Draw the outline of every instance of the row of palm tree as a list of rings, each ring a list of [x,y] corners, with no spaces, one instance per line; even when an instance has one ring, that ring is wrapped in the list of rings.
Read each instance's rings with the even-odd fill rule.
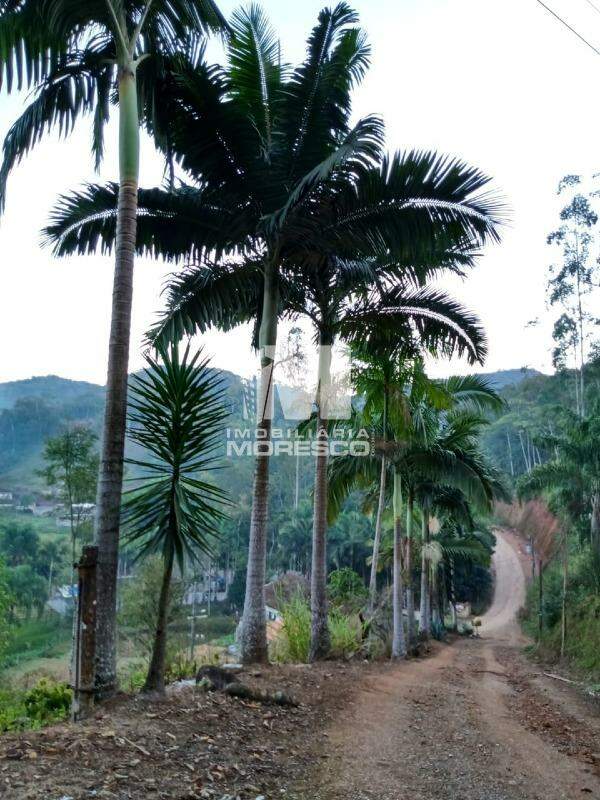
[[[0,57],[7,88],[36,85],[35,97],[8,134],[4,147],[3,179],[47,129],[57,125],[68,131],[81,113],[94,114],[94,152],[102,157],[101,135],[112,102],[118,103],[120,119],[120,184],[91,185],[60,199],[45,234],[58,255],[114,250],[116,258],[107,401],[95,537],[100,551],[97,680],[99,694],[109,694],[115,686],[115,605],[133,258],[135,251],[187,266],[170,280],[166,310],[148,336],[158,346],[215,327],[226,331],[252,321],[262,372],[256,435],[268,442],[271,434],[272,373],[279,321],[306,315],[312,323],[321,352],[321,381],[329,380],[326,350],[339,340],[390,361],[407,354],[466,355],[471,362],[484,362],[486,342],[476,317],[430,283],[442,273],[465,274],[487,241],[497,241],[503,210],[485,175],[461,161],[422,151],[385,155],[383,120],[371,115],[352,123],[351,96],[369,65],[369,49],[354,11],[344,2],[322,11],[309,37],[304,61],[294,69],[281,61],[279,41],[259,6],[239,10],[227,24],[208,0],[97,0],[83,5],[75,0],[4,0],[0,4]],[[264,596],[270,458],[265,450],[256,459],[241,648],[244,662],[267,659]],[[328,651],[325,553],[330,490],[327,455],[319,455],[316,465],[313,521],[311,658],[323,657]],[[162,188],[137,189],[139,124],[147,129],[165,160],[168,178]],[[225,65],[208,64],[202,44],[208,29],[225,33],[227,57]],[[402,462],[405,441],[399,435],[390,442],[398,491],[420,462]],[[435,436],[440,454],[454,437],[450,413],[439,411]],[[479,465],[471,446],[477,424],[473,421],[462,454],[472,471]],[[328,414],[317,396],[318,437],[325,436]],[[411,416],[415,425],[434,425],[417,406]],[[447,473],[458,456],[450,449],[446,464]]]
[[[377,496],[377,516],[371,563],[370,609],[375,605],[382,516],[391,500],[393,517],[393,585],[394,634],[391,655],[402,658],[408,652],[403,623],[403,573],[410,578],[406,591],[408,641],[414,643],[416,631],[414,593],[410,579],[413,565],[413,529],[416,505],[419,510],[422,525],[421,542],[420,632],[427,637],[431,632],[432,620],[441,623],[441,611],[429,601],[437,595],[429,580],[438,574],[432,567],[437,548],[430,545],[430,517],[451,519],[472,530],[472,509],[489,510],[494,499],[501,499],[506,493],[498,473],[482,454],[479,445],[480,431],[490,422],[490,414],[500,412],[504,402],[486,380],[478,376],[456,377],[441,381],[432,381],[426,376],[420,359],[383,359],[362,353],[362,363],[354,382],[366,400],[357,425],[374,425],[378,433],[375,450],[371,458],[339,457],[331,464],[330,507],[333,517],[340,510],[349,492],[358,487]],[[403,528],[404,509],[407,522]]]

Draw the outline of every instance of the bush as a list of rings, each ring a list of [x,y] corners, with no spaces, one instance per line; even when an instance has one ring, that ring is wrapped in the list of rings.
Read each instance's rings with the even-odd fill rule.
[[[276,652],[276,659],[288,662],[299,662],[304,663],[308,662],[310,647],[311,615],[309,604],[302,596],[296,595],[283,605],[281,611],[283,619],[283,624],[281,640],[281,652]]]
[[[348,567],[345,567],[341,569],[335,570],[329,575],[328,586],[328,594],[329,598],[334,605],[343,605],[358,608],[363,604],[368,594],[362,579],[355,571]]]
[[[23,701],[23,692],[14,692],[3,688],[0,692],[0,732],[22,730],[31,727],[29,718],[27,716],[25,707]]]
[[[273,657],[278,661],[296,663],[308,663],[310,648],[311,620],[311,613],[309,604],[302,596],[296,596],[282,606],[283,626],[281,634],[273,649]],[[329,627],[331,639],[331,656],[335,658],[343,658],[359,650],[362,643],[362,626],[357,614],[345,614],[340,609],[330,609],[329,618]]]
[[[27,715],[33,722],[43,725],[62,720],[68,717],[70,711],[72,696],[71,690],[66,684],[53,682],[48,679],[42,679],[34,688],[26,692],[24,698],[24,704]]]
[[[7,688],[0,691],[0,732],[16,730],[36,729],[68,718],[70,711],[72,695],[71,691],[66,684],[43,678],[31,689],[27,691],[17,689]]]
[[[353,654],[361,648],[362,642],[362,624],[358,616],[354,614],[346,615],[334,609],[329,616],[329,626],[331,638],[331,655],[335,658],[343,658]]]
[[[165,672],[165,683],[167,684],[196,677],[198,667],[196,661],[191,659],[181,652],[170,658],[166,665]]]

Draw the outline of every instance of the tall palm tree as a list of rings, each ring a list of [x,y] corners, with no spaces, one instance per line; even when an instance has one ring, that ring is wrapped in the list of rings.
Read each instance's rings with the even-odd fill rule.
[[[0,175],[0,208],[4,206],[6,183],[10,171],[50,129],[57,128],[64,135],[70,132],[81,115],[93,114],[93,151],[97,167],[103,156],[103,133],[112,99],[117,99],[119,120],[119,183],[116,189],[115,263],[105,408],[94,536],[99,549],[96,649],[96,682],[98,697],[110,696],[116,687],[116,595],[119,529],[127,398],[127,386],[139,172],[139,104],[158,109],[159,103],[151,78],[143,81],[146,96],[138,97],[138,73],[158,74],[162,63],[190,33],[225,30],[226,24],[213,0],[27,0],[0,0],[0,77],[8,91],[35,86],[35,96],[5,137]]]
[[[472,361],[483,361],[485,349],[477,320],[446,295],[424,285],[432,272],[429,262],[456,268],[451,254],[442,251],[434,261],[436,243],[418,238],[412,243],[406,242],[394,258],[360,258],[360,250],[352,260],[333,255],[320,257],[311,251],[307,264],[297,265],[294,276],[302,298],[301,306],[290,309],[308,315],[314,326],[319,345],[319,370],[317,396],[317,437],[326,443],[328,421],[331,413],[328,407],[328,389],[331,384],[331,348],[339,340],[363,349],[382,352],[389,358],[391,341],[399,351],[414,349],[413,340],[417,339],[417,346],[443,352],[448,355],[467,353]],[[311,584],[312,625],[310,659],[314,660],[326,656],[329,649],[326,585],[327,560],[326,555],[328,478],[327,473],[328,455],[326,447],[319,449],[316,456]],[[427,249],[427,265],[419,264],[423,247]],[[326,226],[328,207],[318,214]],[[398,212],[400,225],[403,212]]]
[[[271,389],[278,316],[302,305],[302,287],[296,277],[336,259],[363,269],[366,262],[372,275],[382,263],[390,275],[404,265],[447,264],[460,271],[472,264],[480,244],[496,237],[501,208],[495,199],[482,191],[489,179],[463,163],[416,151],[386,159],[381,156],[382,124],[371,116],[350,127],[350,92],[368,65],[368,49],[355,24],[356,16],[344,3],[322,12],[309,40],[306,61],[291,73],[280,65],[278,43],[262,14],[255,8],[234,17],[228,69],[209,68],[198,58],[181,63],[177,75],[165,83],[160,124],[169,123],[162,135],[169,158],[177,159],[197,185],[184,185],[172,191],[141,191],[137,248],[175,260],[189,258],[197,263],[172,282],[166,315],[152,335],[175,338],[216,325],[226,330],[243,321],[255,320],[254,340],[261,353],[262,377],[257,432],[264,446],[256,462],[246,596],[241,642],[244,661],[266,659],[264,597]],[[61,253],[113,246],[115,187],[90,187],[79,195],[65,199],[48,231]],[[379,323],[361,309],[364,335],[371,337]],[[316,540],[323,542],[323,513],[318,512]],[[320,344],[327,347],[329,333],[324,326]],[[436,303],[434,295],[420,299],[421,305]],[[324,547],[319,547],[318,564],[323,564]],[[407,287],[403,284],[398,298],[406,299]],[[318,483],[322,486],[324,471],[320,462]],[[390,289],[390,314],[395,303]],[[347,322],[356,328],[358,316]],[[413,302],[419,304],[418,288]]]
[[[163,693],[167,636],[167,619],[171,582],[175,564],[183,575],[185,560],[194,562],[211,551],[211,540],[217,535],[219,522],[223,519],[223,505],[228,502],[227,494],[207,480],[209,473],[221,467],[217,454],[227,413],[223,404],[224,393],[217,374],[209,368],[207,359],[201,359],[201,351],[190,356],[189,345],[181,357],[176,344],[168,349],[159,349],[160,361],[150,355],[146,357],[147,371],[134,379],[130,409],[130,439],[143,448],[144,458],[127,460],[141,473],[132,480],[134,486],[124,494],[123,521],[126,542],[138,550],[138,557],[158,553],[163,557],[164,568],[153,649],[144,691]]]
[[[310,200],[337,175],[351,181],[358,167],[378,156],[382,137],[382,122],[372,116],[350,126],[350,92],[363,75],[368,61],[368,49],[356,25],[356,14],[343,2],[322,12],[308,40],[306,60],[294,70],[281,65],[279,43],[260,8],[254,6],[233,16],[227,69],[207,66],[197,48],[182,55],[176,70],[156,77],[156,92],[161,98],[158,110],[148,122],[170,163],[178,162],[192,181],[173,190],[140,191],[137,249],[172,259],[191,260],[200,266],[183,285],[188,295],[194,287],[201,330],[212,324],[225,328],[255,318],[254,342],[260,351],[261,377],[257,418],[257,438],[266,443],[256,460],[246,591],[241,640],[244,661],[260,661],[267,658],[264,595],[269,456],[267,450],[271,430],[272,374],[278,317],[285,288],[280,274],[284,265],[293,261],[311,233],[318,231],[318,222],[310,213]],[[64,198],[47,233],[60,253],[85,252],[99,245],[110,250],[115,242],[117,186],[91,186],[78,195]],[[161,333],[177,338],[197,325],[181,315],[165,320]],[[254,317],[248,312],[248,300],[256,310]]]
[[[481,431],[490,422],[490,418],[459,406],[454,410],[442,414],[435,412],[435,429],[433,435],[412,447],[408,460],[415,497],[420,507],[422,519],[422,550],[420,632],[427,637],[431,634],[431,570],[430,525],[431,517],[440,501],[441,488],[459,489],[469,502],[482,509],[489,510],[494,500],[506,497],[506,491],[496,469],[490,465],[481,452],[479,442]]]

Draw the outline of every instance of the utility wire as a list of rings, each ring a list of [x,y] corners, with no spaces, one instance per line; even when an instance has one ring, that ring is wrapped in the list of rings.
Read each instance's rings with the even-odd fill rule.
[[[599,14],[600,14],[600,8],[591,0],[584,0],[587,4]]]
[[[586,39],[574,28],[561,17],[541,0],[536,0],[544,9],[554,17],[563,25],[592,50],[598,55],[600,56],[600,49],[597,48]]]

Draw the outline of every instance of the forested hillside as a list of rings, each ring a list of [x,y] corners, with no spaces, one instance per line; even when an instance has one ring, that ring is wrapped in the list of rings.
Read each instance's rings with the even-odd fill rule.
[[[508,404],[506,413],[495,419],[486,431],[483,440],[485,447],[496,463],[503,471],[515,478],[531,470],[534,466],[550,459],[552,455],[544,439],[557,433],[568,412],[576,413],[576,398],[575,387],[579,377],[575,370],[559,370],[553,375],[545,375],[538,373],[524,377],[520,382],[504,386],[500,391]],[[588,408],[592,408],[600,388],[600,361],[594,361],[585,366],[586,399]]]
[[[42,467],[42,451],[46,440],[71,423],[86,423],[98,434],[101,428],[105,391],[104,386],[50,375],[0,384],[0,491],[26,492],[41,488],[42,482],[35,472]],[[228,393],[232,410],[241,409],[241,383],[239,377],[223,370],[220,374]]]

